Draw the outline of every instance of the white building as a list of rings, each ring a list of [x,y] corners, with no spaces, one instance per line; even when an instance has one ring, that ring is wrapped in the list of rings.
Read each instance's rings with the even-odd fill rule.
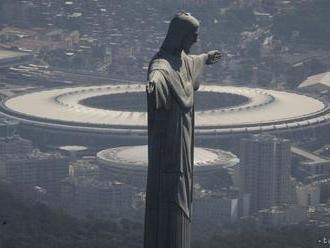
[[[193,214],[192,218],[194,224],[192,230],[192,234],[193,239],[197,239],[204,238],[212,236],[212,233],[225,224],[233,223],[238,220],[239,208],[239,198],[234,198],[228,197],[225,195],[221,195],[214,193],[211,191],[202,190],[200,191],[195,191],[195,196],[193,204]]]
[[[136,190],[131,186],[120,182],[102,181],[98,179],[88,176],[90,177],[71,177],[63,181],[61,192],[62,207],[68,210],[73,216],[82,217],[92,216],[98,218],[109,218],[113,219],[118,218],[131,218],[134,216],[133,207],[133,198]]]
[[[299,206],[294,206],[289,205],[285,206],[274,206],[270,208],[266,209],[259,210],[257,215],[262,223],[267,225],[274,226],[281,226],[293,224],[298,224],[302,222],[307,220],[307,209],[303,207]]]
[[[320,185],[319,185],[315,183],[311,183],[313,184],[304,185],[300,185],[296,187],[297,199],[297,204],[301,206],[312,206],[314,207],[319,205],[320,203]]]
[[[207,223],[212,223],[216,225],[220,225],[226,223],[232,223],[238,220],[238,198],[229,198],[225,196],[221,196],[214,194],[210,194],[206,192],[201,192],[203,193],[197,195],[194,200],[193,211],[194,221],[200,224]]]

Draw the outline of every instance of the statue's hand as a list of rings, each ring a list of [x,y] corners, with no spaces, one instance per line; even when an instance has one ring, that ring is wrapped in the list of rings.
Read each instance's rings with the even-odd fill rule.
[[[155,85],[153,81],[149,81],[146,86],[146,91],[149,95],[150,94],[155,90]]]
[[[206,61],[206,64],[214,64],[218,62],[223,56],[223,54],[218,50],[212,50],[214,51],[210,51],[207,53],[208,57]]]

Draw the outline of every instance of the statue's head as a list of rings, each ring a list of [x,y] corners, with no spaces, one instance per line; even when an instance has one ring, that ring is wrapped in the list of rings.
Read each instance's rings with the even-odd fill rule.
[[[194,17],[190,13],[180,12],[171,20],[169,27],[166,37],[161,48],[171,53],[175,54],[179,53],[183,50],[188,54],[192,45],[197,41],[199,25],[199,21]]]

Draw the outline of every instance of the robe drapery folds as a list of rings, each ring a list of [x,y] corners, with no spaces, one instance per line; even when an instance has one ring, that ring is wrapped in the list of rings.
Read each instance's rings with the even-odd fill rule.
[[[145,248],[186,248],[190,247],[191,208],[193,191],[193,158],[194,136],[194,92],[199,86],[198,79],[203,70],[207,56],[206,54],[198,55],[187,55],[182,51],[181,56],[160,51],[152,60],[149,67],[147,88],[148,114],[148,178],[147,183],[145,229]]]

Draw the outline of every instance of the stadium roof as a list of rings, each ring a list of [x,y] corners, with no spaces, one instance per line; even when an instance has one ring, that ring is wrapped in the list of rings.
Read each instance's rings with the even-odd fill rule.
[[[330,87],[330,72],[324,72],[326,73],[317,74],[309,77],[298,86],[298,88],[303,88],[318,85],[322,85],[328,87]]]
[[[109,96],[108,101],[111,101],[111,95],[126,93],[128,98],[130,93],[146,91],[144,85],[140,84],[133,85],[119,85],[82,87],[55,89],[34,92],[10,98],[4,103],[5,111],[10,117],[15,117],[23,122],[35,122],[35,124],[67,127],[71,129],[92,128],[96,131],[104,132],[114,131],[119,133],[134,132],[146,135],[147,117],[146,112],[121,111],[109,109],[101,109],[82,105],[81,101],[88,98],[105,95]],[[212,85],[205,85],[200,87],[200,91],[206,92],[219,93],[219,97],[224,93],[240,95],[249,99],[243,104],[221,108],[215,106],[213,110],[201,111],[196,111],[196,134],[201,135],[205,134],[266,131],[291,128],[311,125],[330,120],[328,104],[317,99],[300,94],[280,91],[253,88],[235,87],[228,87]],[[145,101],[144,97],[141,101]]]
[[[101,151],[97,153],[97,158],[103,162],[103,163],[108,162],[111,166],[113,163],[118,164],[138,166],[140,165],[144,167],[148,165],[147,146],[145,145],[143,146],[125,146],[107,149]],[[194,165],[200,167],[211,165],[218,165],[224,167],[229,167],[238,164],[239,160],[236,155],[224,150],[195,147],[194,150]]]
[[[9,50],[0,49],[0,61],[6,59],[10,59],[24,56],[28,56],[29,54],[27,53],[15,51]]]

